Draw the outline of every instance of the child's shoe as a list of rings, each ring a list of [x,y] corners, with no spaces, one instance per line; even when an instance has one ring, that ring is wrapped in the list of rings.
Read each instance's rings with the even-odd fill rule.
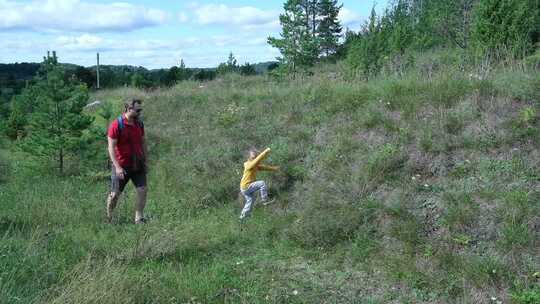
[[[275,199],[271,198],[273,199],[269,199],[262,201],[262,205],[265,206],[269,205],[275,202]]]

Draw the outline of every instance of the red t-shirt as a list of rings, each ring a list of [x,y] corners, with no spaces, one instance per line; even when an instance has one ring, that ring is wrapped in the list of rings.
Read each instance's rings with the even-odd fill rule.
[[[110,125],[108,131],[108,137],[118,140],[115,150],[115,156],[121,167],[126,168],[130,168],[132,165],[133,154],[140,158],[144,156],[143,143],[144,129],[140,123],[135,121],[131,123],[122,115],[123,125],[124,125],[122,130],[120,130],[118,119],[115,119]]]

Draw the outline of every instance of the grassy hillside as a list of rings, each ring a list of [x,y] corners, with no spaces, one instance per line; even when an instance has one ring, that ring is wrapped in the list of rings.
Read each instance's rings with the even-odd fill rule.
[[[540,77],[538,71],[516,66],[496,69],[487,72],[454,68],[442,58],[434,57],[402,76],[385,75],[367,82],[342,78],[341,66],[326,66],[309,78],[278,82],[261,76],[245,78],[233,75],[207,83],[184,82],[168,90],[145,92],[127,88],[97,92],[93,98],[118,104],[125,98],[136,96],[145,99],[145,123],[151,151],[147,213],[151,221],[145,226],[131,225],[134,197],[132,185],[122,199],[115,225],[104,224],[105,197],[109,182],[97,173],[57,177],[36,164],[29,164],[24,154],[1,152],[0,201],[0,302],[15,303],[536,303],[540,298],[539,273],[540,186],[539,117]],[[251,218],[243,225],[237,219],[241,206],[237,191],[245,152],[250,146],[273,148],[268,162],[282,166],[283,173],[259,175],[269,182],[271,194],[277,197],[277,203],[267,207],[256,205]]]

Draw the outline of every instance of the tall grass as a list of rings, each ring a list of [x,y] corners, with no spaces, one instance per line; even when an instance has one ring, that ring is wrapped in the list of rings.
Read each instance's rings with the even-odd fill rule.
[[[127,88],[95,92],[93,99],[111,102],[117,111],[125,98],[135,96],[144,99],[146,135],[150,144],[149,173],[148,226],[131,225],[134,200],[132,185],[121,200],[115,225],[104,224],[105,195],[108,189],[107,169],[101,164],[103,174],[74,174],[60,178],[27,163],[25,154],[0,152],[0,168],[9,167],[9,174],[0,175],[0,237],[0,297],[7,303],[368,303],[409,302],[492,303],[492,299],[525,303],[537,292],[538,283],[533,274],[538,271],[538,163],[538,119],[537,70],[520,69],[495,69],[479,78],[468,71],[450,54],[433,54],[423,58],[418,67],[399,77],[387,75],[367,82],[341,77],[341,65],[321,66],[313,77],[276,82],[263,76],[249,77],[230,75],[208,83],[183,82],[170,89],[148,92]],[[238,196],[244,153],[250,146],[273,148],[268,162],[282,166],[281,173],[261,174],[278,202],[269,208],[257,205],[251,218],[242,225],[237,220],[240,208]]]

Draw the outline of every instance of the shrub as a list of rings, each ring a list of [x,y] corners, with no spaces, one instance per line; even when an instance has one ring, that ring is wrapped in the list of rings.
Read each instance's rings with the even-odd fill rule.
[[[292,230],[290,231],[289,236],[300,244],[307,247],[331,247],[343,241],[350,240],[357,238],[367,237],[366,233],[375,227],[375,221],[380,208],[379,202],[371,201],[362,201],[355,204],[349,204],[334,198],[334,200],[328,200],[312,201],[300,215]],[[372,250],[370,245],[365,248],[365,256]],[[363,227],[362,232],[357,235],[357,230]]]
[[[531,289],[511,293],[511,299],[517,304],[533,304],[540,303],[540,285],[537,285]]]
[[[387,143],[370,154],[365,165],[366,175],[367,179],[372,183],[376,183],[384,181],[386,177],[403,166],[407,160],[407,156],[401,148],[393,144]]]

